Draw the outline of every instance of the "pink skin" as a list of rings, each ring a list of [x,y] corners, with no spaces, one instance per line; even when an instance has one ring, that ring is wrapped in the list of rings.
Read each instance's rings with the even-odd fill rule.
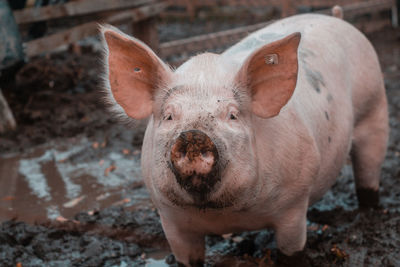
[[[187,266],[193,266],[204,261],[204,236],[208,234],[219,234],[268,228],[276,230],[277,247],[287,256],[303,249],[306,241],[306,214],[308,206],[317,201],[331,187],[351,150],[360,205],[364,201],[362,192],[377,192],[379,188],[380,167],[385,155],[388,132],[388,118],[385,92],[377,56],[371,45],[361,33],[349,24],[339,19],[321,15],[299,15],[279,21],[252,34],[220,55],[205,53],[192,58],[173,72],[150,52],[151,62],[157,66],[152,76],[158,83],[148,81],[148,92],[152,92],[153,98],[143,98],[151,108],[130,110],[125,100],[117,95],[122,88],[113,88],[114,84],[107,82],[112,102],[123,107],[118,109],[134,118],[150,115],[142,149],[142,169],[145,182],[153,201],[159,210],[163,227],[172,250],[179,262]],[[193,129],[200,130],[208,136],[218,149],[221,177],[207,196],[207,201],[199,203],[179,185],[170,167],[170,150],[181,133]],[[256,91],[253,81],[260,78],[256,72],[243,72],[243,68],[254,56],[255,51],[262,51],[270,43],[284,38],[295,32],[301,32],[301,41],[298,49],[284,53],[297,53],[298,61],[297,83],[289,90],[288,78],[277,76],[272,87],[265,91],[263,85]],[[191,162],[183,157],[177,166],[186,172],[208,173],[215,159],[207,153]],[[129,38],[121,33],[107,27],[102,29],[103,34],[110,33],[123,38]],[[130,38],[132,44],[150,50],[136,39]],[[286,63],[280,57],[276,67]],[[113,81],[114,77],[110,70],[108,78]],[[276,83],[280,78],[283,89]],[[114,53],[109,46],[108,56]],[[283,47],[279,41],[277,51]],[[252,81],[242,81],[250,76]]]

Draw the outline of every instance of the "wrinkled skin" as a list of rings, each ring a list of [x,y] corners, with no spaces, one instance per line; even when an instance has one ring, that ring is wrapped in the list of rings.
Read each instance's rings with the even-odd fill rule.
[[[165,66],[151,50],[139,41],[108,27],[102,29],[107,49],[106,84],[117,110],[135,119],[150,117],[145,135],[142,152],[142,167],[144,179],[153,201],[159,210],[164,231],[177,261],[184,266],[202,266],[204,259],[204,235],[219,234],[272,227],[276,233],[277,245],[283,254],[290,256],[303,249],[306,241],[306,214],[308,206],[314,203],[331,187],[350,152],[352,159],[360,207],[376,206],[378,202],[380,167],[385,155],[388,132],[386,95],[376,54],[368,40],[351,25],[339,19],[321,15],[299,15],[279,21],[252,34],[220,55],[205,53],[192,58],[174,71]]]

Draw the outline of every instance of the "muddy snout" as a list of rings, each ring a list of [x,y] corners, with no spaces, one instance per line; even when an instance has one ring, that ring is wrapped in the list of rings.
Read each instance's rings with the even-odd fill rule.
[[[171,149],[170,159],[172,164],[172,169],[176,177],[178,183],[187,191],[192,194],[204,196],[211,191],[213,187],[220,179],[218,173],[218,164],[219,156],[218,151],[215,145],[208,135],[201,131],[197,130],[189,130],[191,131],[182,132],[173,145]]]

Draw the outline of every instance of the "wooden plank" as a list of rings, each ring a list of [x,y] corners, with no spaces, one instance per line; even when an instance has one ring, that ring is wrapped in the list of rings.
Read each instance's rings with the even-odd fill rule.
[[[365,14],[373,13],[377,13],[384,10],[391,10],[395,5],[396,7],[395,0],[371,0],[373,1],[368,1],[359,3],[355,3],[343,6],[342,7],[344,15],[344,19],[351,19],[357,16]],[[325,9],[315,12],[317,13],[330,15],[331,13],[331,9]]]
[[[392,24],[390,18],[387,18],[383,19],[370,21],[358,22],[354,24],[353,25],[361,31],[365,33],[369,33],[376,32],[384,28],[385,27],[390,27]]]
[[[295,6],[292,0],[282,0],[281,9],[281,16],[282,18],[290,16],[296,14],[297,11]]]
[[[399,6],[396,5],[392,6],[392,26],[396,28],[399,26],[398,17],[398,7]]]
[[[204,0],[196,1],[192,0],[191,2],[190,0],[190,5],[192,5],[195,10],[204,7],[227,6],[238,6],[251,7],[272,6],[281,6],[281,1],[279,0],[222,0],[218,1],[212,0]],[[170,0],[171,6],[172,6],[184,8],[187,7],[188,3],[187,5],[188,0],[172,0],[171,2]]]
[[[302,5],[317,8],[329,7],[333,7],[334,5],[338,5],[342,6],[355,3],[358,3],[366,0],[304,0],[300,1],[296,1],[296,6],[298,6]]]
[[[14,11],[14,16],[17,24],[22,24],[35,22],[40,21],[60,18],[68,16],[68,17],[100,12],[122,9],[137,7],[141,5],[154,3],[157,0],[111,0],[80,0],[57,5],[51,5],[43,7],[37,7],[27,8],[20,10]]]
[[[24,44],[26,57],[31,57],[43,53],[48,52],[62,45],[70,44],[89,36],[96,35],[98,32],[98,27],[99,23],[104,23],[117,24],[122,21],[130,19],[134,22],[140,21],[156,15],[162,11],[167,7],[168,3],[164,1],[160,3],[141,7],[117,13],[106,18],[101,21],[93,22],[89,22],[58,33],[34,40],[28,42]]]
[[[247,33],[257,30],[272,22],[267,23],[263,23],[220,32],[197,36],[189,38],[164,43],[160,45],[160,55],[165,58],[175,55],[182,54],[182,52],[189,54],[200,51],[216,48],[227,44],[231,44],[239,40],[247,35]],[[392,0],[377,0],[365,2],[360,2],[359,0],[355,0],[353,4],[345,6],[343,6],[344,14],[348,13],[347,17],[358,15],[370,12],[378,12],[382,10],[390,9],[395,2]],[[391,24],[389,19],[383,19],[381,20],[376,20],[369,22],[360,22],[355,24],[355,26],[365,33],[371,33]],[[331,9],[327,9],[317,12],[320,13],[331,14]],[[360,7],[360,12],[356,7]],[[177,62],[182,62],[181,58]],[[175,62],[169,62],[172,63],[177,63]]]
[[[365,0],[299,0],[297,1],[291,0],[225,0],[216,1],[212,0],[205,0],[199,1],[191,1],[192,8],[196,11],[198,9],[203,7],[226,6],[235,6],[254,7],[273,6],[281,9],[284,16],[288,15],[293,14],[296,7],[303,5],[316,8],[331,7],[335,5],[346,6],[353,5],[356,9],[359,5],[362,9],[364,5],[368,5],[367,3],[372,2]],[[180,7],[183,9],[187,6],[186,0],[171,0],[171,6]],[[183,12],[169,11],[165,11],[169,15],[174,15],[183,16]],[[378,0],[379,4],[386,5],[388,2],[387,0]],[[390,0],[389,2],[395,2],[395,0]],[[184,14],[187,16],[189,14]]]
[[[133,33],[134,36],[139,39],[145,43],[156,52],[158,51],[159,45],[159,40],[158,35],[155,18],[148,18],[150,19],[143,20],[136,23],[133,23],[132,27]]]
[[[250,33],[265,26],[273,22],[271,21],[257,24],[219,32],[196,36],[190,38],[173,41],[161,44],[159,50],[161,57],[166,57],[184,52],[190,53],[209,49],[217,47],[222,45],[234,43]]]
[[[376,13],[385,10],[391,10],[392,7],[396,5],[395,0],[372,0],[374,1],[370,1],[364,2],[351,4],[349,5],[343,6],[344,16],[344,18],[348,18],[350,16],[352,17],[368,13]]]

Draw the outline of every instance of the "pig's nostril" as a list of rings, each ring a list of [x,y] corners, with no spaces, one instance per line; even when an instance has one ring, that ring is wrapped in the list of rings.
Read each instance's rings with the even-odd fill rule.
[[[201,155],[203,161],[208,164],[213,164],[214,162],[214,156],[212,152],[208,151],[206,152],[202,152]]]

